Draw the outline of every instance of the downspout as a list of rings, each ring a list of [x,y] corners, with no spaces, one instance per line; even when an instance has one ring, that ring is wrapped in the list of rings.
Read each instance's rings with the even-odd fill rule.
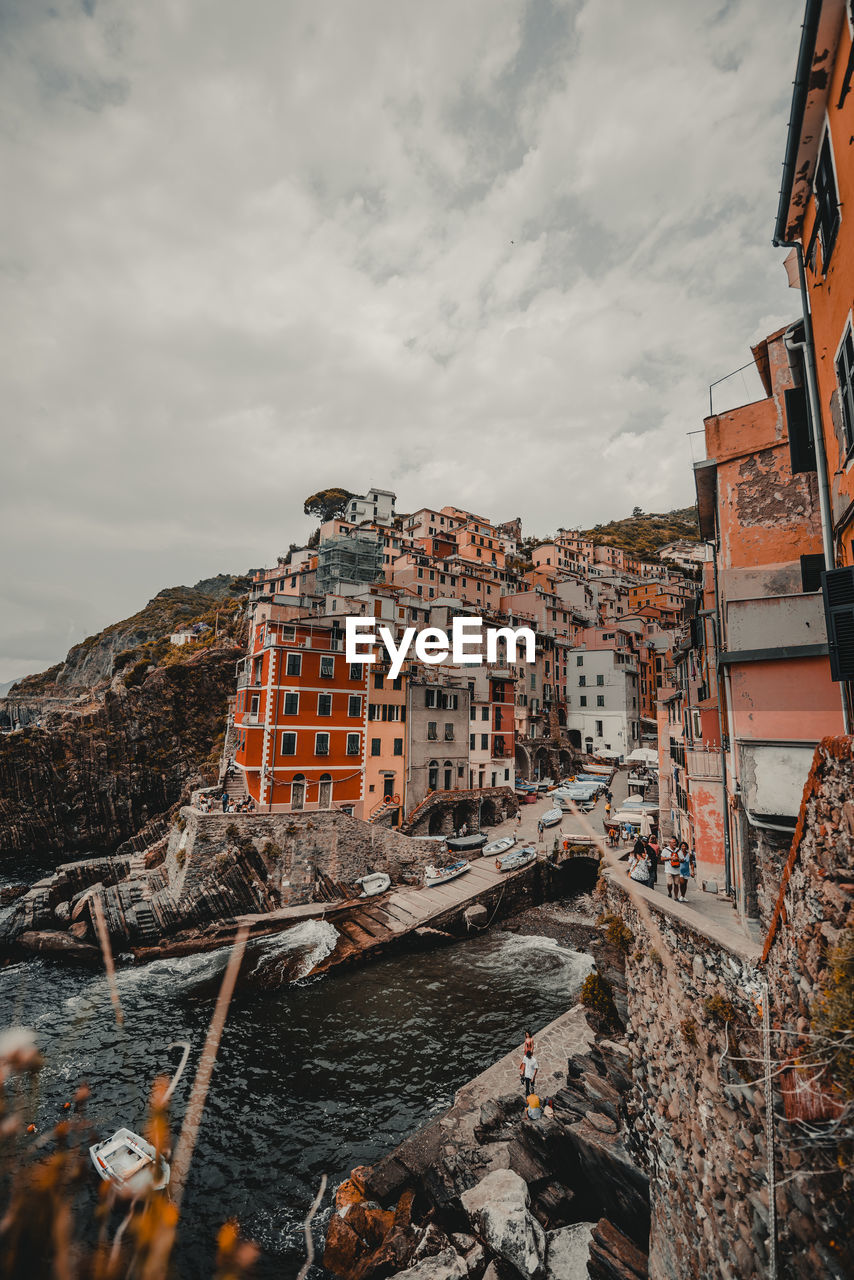
[[[732,857],[729,804],[728,799],[728,780],[725,749],[721,743],[721,759],[723,794],[723,823],[725,866],[725,894],[731,897],[733,892],[732,877]],[[715,604],[715,617],[713,621],[713,628],[716,659],[720,652],[721,634],[721,620],[717,553],[718,549],[717,544],[712,544],[714,549],[713,562],[713,573]],[[732,730],[729,703],[725,688],[725,698],[728,730]],[[716,671],[718,690],[718,700],[720,705],[720,670],[716,662]],[[731,741],[729,732],[727,736]]]

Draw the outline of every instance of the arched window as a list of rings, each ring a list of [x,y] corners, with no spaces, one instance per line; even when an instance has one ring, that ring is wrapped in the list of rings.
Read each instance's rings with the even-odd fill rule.
[[[292,810],[300,810],[304,809],[306,788],[304,775],[298,774],[293,779],[291,790],[291,802]]]
[[[444,789],[449,790],[452,788],[453,782],[453,766],[451,761],[446,760],[444,763]]]
[[[320,809],[327,809],[331,807],[332,801],[332,779],[330,774],[322,774],[319,780],[319,796],[318,801]]]
[[[431,790],[437,789],[438,785],[438,774],[439,768],[438,761],[434,760],[430,760],[428,767],[428,785]]]

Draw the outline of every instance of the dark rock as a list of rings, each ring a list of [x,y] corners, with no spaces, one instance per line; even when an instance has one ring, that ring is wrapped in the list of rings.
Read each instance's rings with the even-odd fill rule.
[[[648,1273],[648,1257],[607,1219],[603,1218],[597,1224],[593,1231],[589,1249],[588,1272],[591,1280],[646,1280]]]
[[[99,948],[91,944],[85,943],[65,932],[43,930],[23,933],[18,940],[19,944],[26,949],[43,954],[60,956],[64,959],[76,960],[89,964],[101,964],[101,954]]]

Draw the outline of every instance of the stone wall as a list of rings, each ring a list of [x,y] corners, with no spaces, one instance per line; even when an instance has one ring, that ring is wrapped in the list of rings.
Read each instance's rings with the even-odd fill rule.
[[[762,887],[760,908],[767,935],[762,957],[727,945],[653,907],[651,930],[620,881],[607,882],[608,905],[625,919],[634,936],[627,965],[628,1014],[635,1078],[629,1106],[637,1155],[649,1172],[652,1213],[649,1274],[655,1280],[748,1279],[769,1274],[771,1242],[767,1130],[761,1002],[767,980],[772,1086],[777,1275],[783,1280],[809,1275],[842,1278],[854,1274],[849,1214],[854,1182],[851,1171],[851,1107],[817,1065],[798,1068],[794,1062],[820,1064],[827,1054],[815,1035],[815,1014],[827,982],[829,951],[851,930],[854,893],[854,765],[851,739],[826,739],[817,749],[797,829],[787,857],[769,845],[757,881]]]
[[[419,873],[425,865],[437,859],[439,842],[405,836],[334,810],[324,812],[272,814],[202,814],[188,808],[180,810],[185,829],[173,832],[166,861],[172,875],[181,870],[183,893],[190,893],[197,881],[206,877],[214,860],[235,842],[225,833],[233,827],[240,837],[252,840],[270,866],[270,884],[280,890],[283,904],[298,904],[311,900],[317,872],[349,885],[370,871],[387,872],[394,881]],[[178,854],[183,846],[182,868],[178,868]]]

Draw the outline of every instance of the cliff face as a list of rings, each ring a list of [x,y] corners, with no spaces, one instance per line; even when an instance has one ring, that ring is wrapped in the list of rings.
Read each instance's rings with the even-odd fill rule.
[[[7,857],[18,852],[71,854],[111,850],[177,801],[188,786],[216,782],[220,736],[224,730],[227,699],[234,691],[234,665],[242,650],[236,640],[226,636],[182,661],[137,672],[132,683],[119,677],[79,708],[48,711],[39,727],[0,736],[0,854]]]

